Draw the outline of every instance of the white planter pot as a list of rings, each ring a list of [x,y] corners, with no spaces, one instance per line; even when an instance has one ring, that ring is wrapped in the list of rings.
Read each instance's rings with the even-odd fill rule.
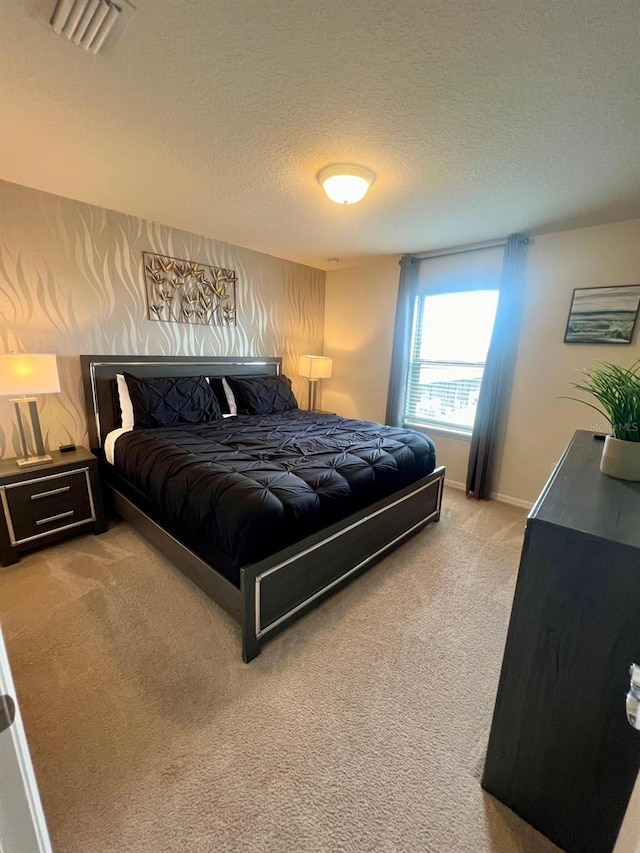
[[[625,441],[607,435],[605,441],[600,466],[600,471],[608,476],[629,481],[640,481],[640,442]]]

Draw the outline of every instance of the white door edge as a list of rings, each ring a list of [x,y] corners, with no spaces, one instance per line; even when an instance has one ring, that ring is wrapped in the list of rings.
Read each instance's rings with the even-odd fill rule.
[[[22,780],[25,797],[31,817],[34,835],[37,843],[37,853],[53,853],[33,767],[29,752],[27,740],[17,699],[8,659],[1,631],[0,632],[0,695],[8,695],[15,701],[15,716],[13,724],[4,732],[2,736],[10,736]],[[2,846],[2,838],[0,838],[0,853],[14,853],[10,850],[4,850]]]

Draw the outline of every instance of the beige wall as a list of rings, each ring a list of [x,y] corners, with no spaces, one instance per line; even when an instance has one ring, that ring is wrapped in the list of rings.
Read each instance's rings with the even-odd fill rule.
[[[324,354],[334,359],[332,379],[323,381],[322,394],[322,407],[326,410],[335,411],[344,416],[384,422],[399,273],[398,256],[386,256],[362,266],[330,272],[327,276],[327,293],[325,307],[325,331]]]
[[[62,393],[41,398],[41,417],[46,446],[54,448],[65,442],[87,443],[86,425],[78,355],[84,353],[109,354],[282,355],[285,372],[293,379],[295,392],[305,400],[306,383],[296,375],[299,354],[322,351],[325,275],[322,271],[143,220],[0,181],[0,352],[55,352],[58,356]],[[238,274],[237,297],[238,327],[197,326],[148,320],[142,272],[142,254],[145,250],[234,269]],[[17,454],[19,446],[12,408],[6,398],[0,398],[0,456]]]
[[[534,501],[558,458],[575,429],[592,427],[592,409],[556,397],[570,392],[569,383],[576,378],[575,370],[590,366],[595,359],[613,360],[628,366],[639,354],[637,329],[632,346],[564,345],[564,331],[573,288],[640,283],[640,220],[537,236],[528,252],[525,308],[502,467],[497,493],[527,504]],[[335,357],[335,377],[323,384],[323,407],[347,415],[378,420],[384,419],[395,307],[399,272],[397,257],[385,257],[359,267],[327,273],[325,320],[326,354]],[[449,480],[465,482],[469,441],[435,435],[440,462],[447,466]]]
[[[572,393],[568,383],[578,380],[577,370],[591,366],[596,359],[611,361],[628,366],[639,356],[639,331],[637,327],[632,345],[570,345],[562,343],[573,287],[640,284],[640,219],[536,237],[529,253],[524,322],[521,331],[502,470],[498,491],[504,494],[534,500],[575,429],[594,429],[602,420],[593,409],[557,397]]]

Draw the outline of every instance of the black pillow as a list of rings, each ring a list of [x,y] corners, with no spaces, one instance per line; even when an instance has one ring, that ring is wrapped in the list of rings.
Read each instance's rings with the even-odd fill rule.
[[[124,373],[132,404],[134,415],[134,427],[139,428],[150,428],[176,425],[182,423],[203,423],[221,417],[220,407],[210,385],[204,377],[168,377],[138,378],[128,373]]]
[[[277,376],[262,375],[250,377],[226,377],[227,381],[233,392],[237,403],[238,414],[264,415],[298,408],[298,404],[292,390],[290,379],[283,375]]]

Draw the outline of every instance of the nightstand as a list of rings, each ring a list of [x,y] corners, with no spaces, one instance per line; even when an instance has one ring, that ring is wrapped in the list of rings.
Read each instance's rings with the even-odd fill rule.
[[[6,566],[17,562],[22,551],[64,538],[75,533],[91,529],[97,534],[104,532],[106,527],[98,470],[98,460],[92,453],[82,447],[67,453],[51,452],[54,462],[19,469],[14,458],[0,461],[0,565]]]

